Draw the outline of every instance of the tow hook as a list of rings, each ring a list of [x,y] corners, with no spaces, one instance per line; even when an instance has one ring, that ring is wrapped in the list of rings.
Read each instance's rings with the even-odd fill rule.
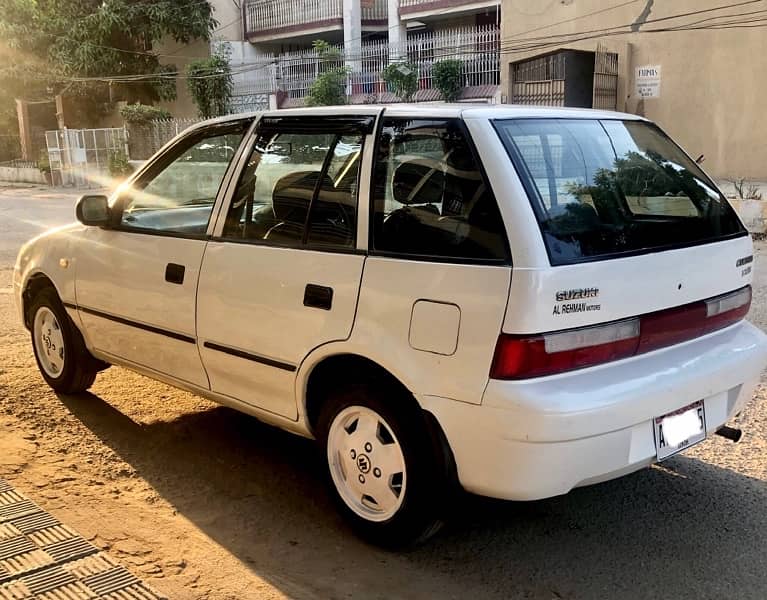
[[[715,431],[716,434],[721,436],[734,442],[738,442],[742,436],[742,430],[738,428],[734,428],[724,425]]]

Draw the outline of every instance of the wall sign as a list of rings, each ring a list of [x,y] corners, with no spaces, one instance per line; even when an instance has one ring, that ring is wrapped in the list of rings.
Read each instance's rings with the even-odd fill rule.
[[[635,75],[635,95],[641,98],[659,98],[661,85],[661,65],[641,66],[636,68]]]

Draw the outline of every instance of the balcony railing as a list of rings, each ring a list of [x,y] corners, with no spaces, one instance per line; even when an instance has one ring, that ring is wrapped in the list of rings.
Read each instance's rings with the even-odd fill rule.
[[[347,91],[353,102],[367,101],[392,101],[397,100],[388,90],[381,73],[392,57],[399,57],[415,65],[419,76],[419,90],[415,100],[439,100],[432,81],[431,68],[435,62],[446,59],[456,59],[462,62],[464,97],[485,98],[493,96],[499,84],[500,52],[500,30],[493,26],[457,28],[422,34],[409,38],[400,48],[383,41],[362,43],[360,56],[346,56],[350,62],[361,62],[362,69],[349,73]],[[315,50],[309,49],[275,55],[260,56],[250,72],[245,75],[251,88],[261,91],[280,89],[295,102],[305,98],[316,77],[327,68],[344,66],[344,47],[338,46],[339,58],[331,63],[322,60]]]
[[[368,25],[386,24],[388,21],[388,5],[386,0],[374,0],[371,6],[367,7],[364,4],[361,9],[361,20],[363,26]]]
[[[343,24],[342,0],[300,0],[296,1],[266,0],[251,0],[246,3],[246,34],[251,35],[272,32],[276,30],[286,31]]]
[[[500,0],[400,0],[400,13],[403,14],[428,12],[432,10],[437,10],[443,13],[447,9],[455,8],[458,9],[463,6],[470,6],[474,5],[483,6],[487,6],[500,5]]]
[[[248,37],[266,37],[283,33],[297,32],[314,29],[340,29],[343,25],[343,0],[247,0],[245,7],[245,24]],[[362,25],[378,25],[385,24],[387,20],[387,0],[374,0],[373,6],[361,8]]]

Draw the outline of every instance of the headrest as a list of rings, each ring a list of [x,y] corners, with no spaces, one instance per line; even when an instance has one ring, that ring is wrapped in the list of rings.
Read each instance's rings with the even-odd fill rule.
[[[319,175],[319,171],[298,171],[285,175],[276,182],[273,189],[272,201],[275,218],[281,220],[299,221],[305,218]],[[332,186],[332,181],[326,176],[325,184]]]
[[[402,163],[395,170],[392,181],[393,198],[401,204],[419,204],[442,203],[445,187],[445,175],[439,162],[420,160],[418,162],[412,161]]]

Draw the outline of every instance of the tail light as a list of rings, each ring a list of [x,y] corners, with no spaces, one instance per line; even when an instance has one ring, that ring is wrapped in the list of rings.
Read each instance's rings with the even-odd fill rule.
[[[751,287],[747,286],[734,292],[682,306],[646,314],[639,317],[603,324],[551,333],[527,336],[501,334],[497,344],[490,374],[493,379],[523,379],[564,372],[626,358],[689,340],[728,326],[742,320],[749,311],[751,300]]]

